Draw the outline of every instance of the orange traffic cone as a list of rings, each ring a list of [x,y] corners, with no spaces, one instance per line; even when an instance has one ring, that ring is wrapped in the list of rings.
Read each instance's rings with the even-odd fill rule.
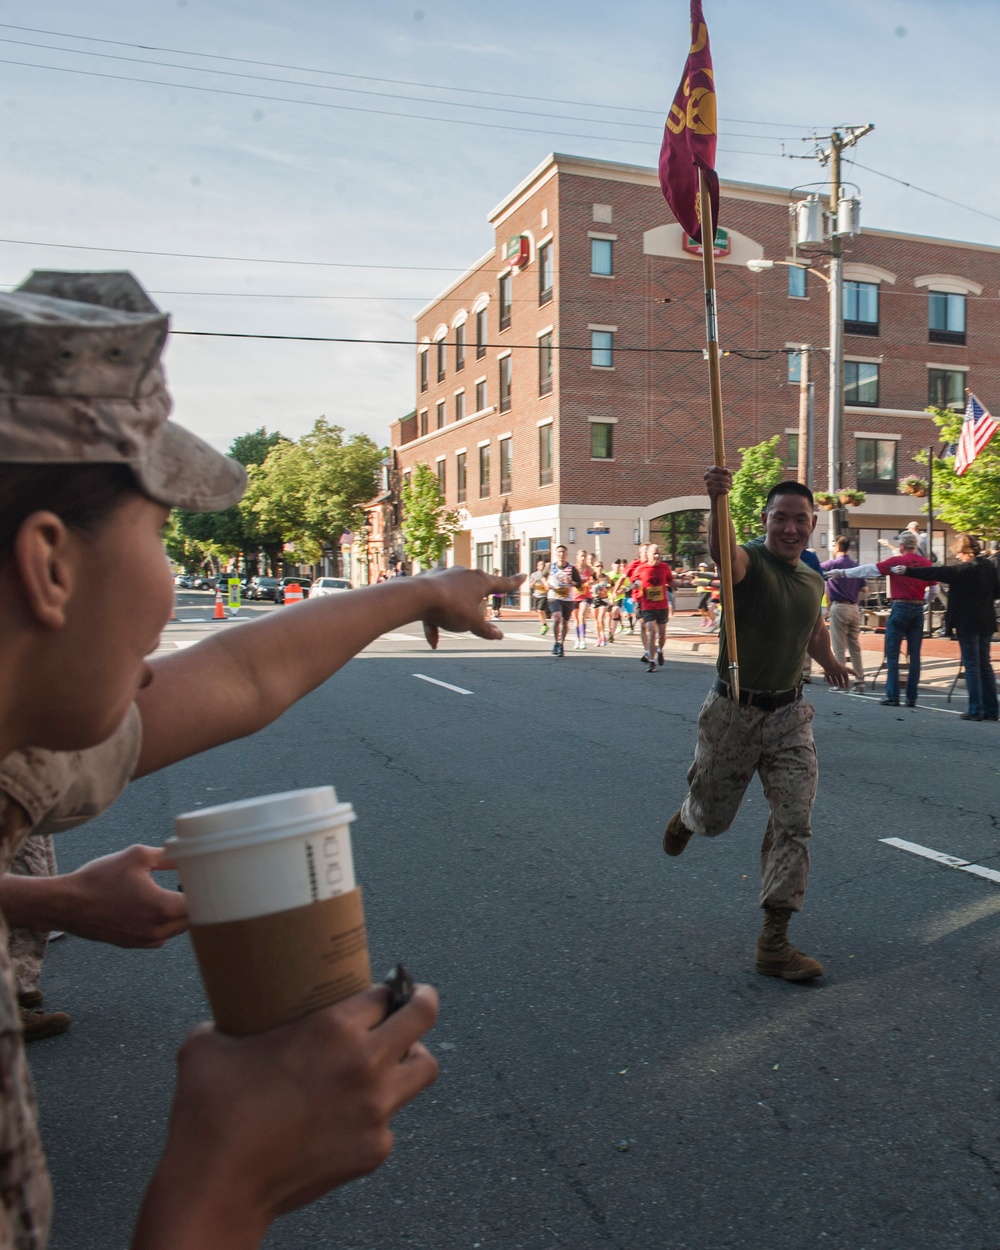
[[[213,619],[218,620],[226,620],[221,589],[217,587],[214,610],[214,615]]]
[[[295,603],[301,603],[303,600],[303,594],[300,584],[292,582],[285,587],[284,596],[284,603],[287,605]]]

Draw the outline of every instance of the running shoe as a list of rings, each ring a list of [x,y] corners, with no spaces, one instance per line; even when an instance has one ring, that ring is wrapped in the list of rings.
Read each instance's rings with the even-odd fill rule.
[[[644,651],[640,658],[640,662],[646,664],[650,663],[650,657],[647,651]]]
[[[647,671],[653,673],[657,672],[657,667],[656,662],[650,661],[648,665]]]
[[[552,652],[553,656],[558,656],[560,653],[560,645],[557,641],[552,648]]]
[[[662,667],[664,663],[663,653],[662,649],[658,649],[656,655],[656,659],[657,665]]]
[[[547,624],[542,624],[540,631],[540,636],[545,636],[548,632],[548,628],[549,628]]]

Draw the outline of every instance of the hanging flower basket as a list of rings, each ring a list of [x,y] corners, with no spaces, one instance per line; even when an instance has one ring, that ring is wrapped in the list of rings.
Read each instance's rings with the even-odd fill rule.
[[[917,497],[925,497],[928,489],[928,481],[913,475],[908,475],[899,482],[899,492]]]
[[[829,492],[818,491],[814,493],[814,498],[817,505],[824,510],[829,511],[833,510],[837,504],[837,498]]]
[[[857,507],[864,503],[867,497],[865,492],[857,490],[844,490],[839,492],[839,500],[841,504],[850,507]]]

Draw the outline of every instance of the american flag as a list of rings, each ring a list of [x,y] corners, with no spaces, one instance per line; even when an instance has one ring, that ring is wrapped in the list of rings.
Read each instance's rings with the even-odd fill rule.
[[[954,470],[956,475],[962,477],[989,441],[1000,425],[970,391],[957,449]]]

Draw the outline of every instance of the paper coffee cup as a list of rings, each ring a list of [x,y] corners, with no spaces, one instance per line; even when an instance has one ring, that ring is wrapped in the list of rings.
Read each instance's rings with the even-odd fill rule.
[[[192,940],[215,1020],[220,1030],[237,1035],[259,1032],[335,1002],[371,985],[361,893],[355,882],[350,832],[355,816],[350,803],[338,803],[334,789],[328,786],[259,797],[179,815],[166,849],[178,870],[188,906]]]

